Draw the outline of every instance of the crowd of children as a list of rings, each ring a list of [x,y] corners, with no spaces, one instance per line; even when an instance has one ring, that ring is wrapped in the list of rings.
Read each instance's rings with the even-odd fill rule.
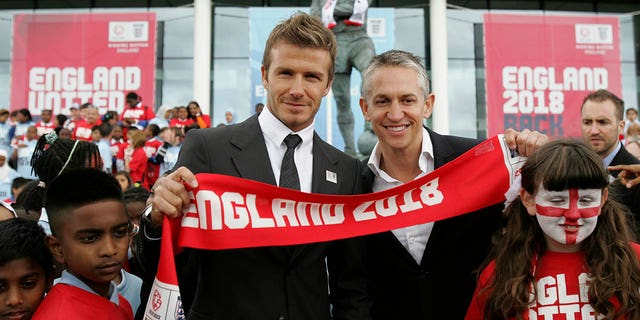
[[[143,104],[140,97],[134,91],[126,95],[127,105],[120,115],[115,111],[109,111],[101,115],[98,108],[89,103],[70,106],[68,115],[54,115],[51,110],[43,110],[36,123],[28,109],[22,109],[11,112],[5,109],[0,109],[0,200],[10,203],[17,201],[17,196],[11,192],[13,180],[18,177],[33,180],[39,179],[32,169],[31,160],[39,138],[55,132],[57,137],[91,142],[97,145],[102,158],[103,170],[113,174],[123,170],[129,174],[132,183],[139,183],[148,189],[161,173],[172,167],[186,131],[197,128],[206,128],[210,126],[211,118],[204,114],[196,101],[191,101],[185,106],[170,107],[161,106],[156,114],[152,107]],[[165,136],[171,139],[165,140]]]
[[[16,125],[7,129],[1,126],[7,121],[5,110],[0,110],[0,132],[12,133],[1,141],[15,141],[0,150],[0,195],[9,194],[16,199],[13,207],[3,203],[0,212],[0,318],[19,319],[131,319],[146,301],[140,301],[141,280],[137,275],[144,266],[140,266],[131,248],[153,182],[175,164],[186,130],[211,124],[194,101],[186,107],[178,107],[175,119],[170,108],[160,108],[157,116],[146,119],[136,118],[136,114],[150,114],[154,112],[126,112],[124,118],[108,112],[91,130],[90,140],[79,139],[78,130],[88,127],[81,111],[69,121],[53,120],[63,124],[48,131],[26,123],[31,121],[29,114],[16,117]],[[557,140],[547,144],[529,158],[521,169],[517,195],[506,205],[504,226],[495,234],[493,248],[484,265],[479,269],[477,287],[465,319],[570,319],[575,318],[640,319],[640,246],[628,221],[629,211],[609,197],[608,175],[599,156],[582,141]],[[28,161],[18,159],[17,164],[29,165],[34,180],[27,179],[9,165],[11,152],[20,153],[21,144],[32,144]],[[127,95],[129,108],[143,108],[137,95]],[[54,118],[49,113],[41,122],[43,127]],[[76,140],[61,137],[66,128]],[[3,214],[7,209],[11,212],[8,218]],[[17,131],[24,136],[16,139]]]
[[[161,174],[173,167],[186,131],[210,126],[210,118],[203,113],[196,101],[189,102],[188,107],[160,107],[157,118],[151,107],[142,105],[140,96],[132,92],[127,95],[127,105],[120,116],[113,110],[100,116],[99,109],[89,103],[71,106],[69,116],[57,115],[45,109],[36,124],[27,108],[11,112],[0,108],[0,244],[0,319],[131,319],[141,304],[140,297],[141,279],[134,274],[140,269],[130,248],[131,238],[137,231],[142,211],[150,194],[148,189]],[[180,109],[185,109],[191,122],[185,126],[170,126]]]

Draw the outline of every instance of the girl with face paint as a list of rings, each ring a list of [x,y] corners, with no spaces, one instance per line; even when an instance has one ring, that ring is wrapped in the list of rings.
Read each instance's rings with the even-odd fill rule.
[[[505,209],[506,225],[494,237],[494,246],[478,278],[478,284],[465,319],[640,319],[640,246],[634,242],[635,236],[628,218],[628,209],[609,198],[607,174],[599,156],[581,141],[557,140],[547,144],[529,158],[521,170],[521,188],[518,196]]]

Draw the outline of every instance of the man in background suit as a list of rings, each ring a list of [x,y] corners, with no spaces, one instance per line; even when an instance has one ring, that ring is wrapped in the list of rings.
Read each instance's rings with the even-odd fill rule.
[[[365,237],[366,245],[365,255],[369,293],[373,302],[372,315],[373,319],[463,319],[475,287],[475,269],[479,267],[488,252],[491,236],[499,227],[502,203],[454,218],[394,230]],[[423,126],[423,120],[431,115],[435,99],[434,94],[429,92],[429,80],[419,58],[407,52],[393,50],[374,57],[363,73],[362,97],[360,103],[365,120],[370,121],[378,139],[363,173],[366,187],[375,192],[392,188],[424,176],[477,145],[480,141],[466,138],[440,135]],[[506,135],[512,149],[516,148],[525,156],[547,141],[547,137],[536,132],[525,131],[520,133],[508,129]]]
[[[609,91],[602,89],[591,93],[586,96],[581,107],[581,126],[583,139],[603,160],[604,167],[623,165],[639,164],[640,161],[628,152],[619,140],[620,135],[624,133],[625,122],[623,117],[624,113],[624,101]],[[626,205],[632,212],[636,221],[636,232],[640,232],[640,187],[627,188],[612,179],[618,176],[621,170],[609,170],[612,182],[611,187],[611,194],[613,198]]]
[[[317,19],[301,12],[276,26],[268,38],[263,58],[262,79],[268,95],[266,108],[260,113],[237,125],[190,131],[183,144],[174,172],[158,180],[153,189],[154,195],[143,226],[146,237],[145,256],[157,256],[157,241],[152,255],[149,251],[153,243],[148,235],[157,234],[163,215],[178,217],[189,200],[184,183],[196,187],[195,173],[218,173],[282,186],[281,165],[286,157],[287,147],[283,141],[290,134],[297,134],[303,140],[295,149],[294,157],[301,191],[328,194],[359,194],[362,186],[359,162],[321,140],[314,131],[314,117],[318,110],[322,99],[328,92],[332,84],[336,44],[333,34]],[[189,319],[319,319],[369,319],[367,302],[362,275],[361,249],[355,239],[305,245],[225,250],[188,250],[188,257],[179,257],[178,274],[180,279],[182,299]],[[334,173],[335,179],[326,180],[329,172]]]

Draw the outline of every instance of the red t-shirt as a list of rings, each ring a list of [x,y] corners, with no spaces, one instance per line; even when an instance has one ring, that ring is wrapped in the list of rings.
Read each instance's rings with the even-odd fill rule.
[[[188,126],[194,123],[194,120],[190,118],[187,118],[183,120],[176,118],[171,120],[169,126],[172,127],[177,127],[182,128],[186,126]]]
[[[590,280],[589,273],[585,264],[584,252],[566,253],[553,252],[547,251],[539,259],[535,273],[535,283],[537,291],[536,303],[530,306],[523,319],[536,320],[551,320],[594,319],[594,311],[588,301],[588,292]],[[484,308],[490,291],[479,292],[489,284],[495,271],[495,261],[492,261],[480,274],[477,287],[466,315],[465,320],[483,320]],[[632,248],[640,258],[640,245],[632,243]],[[613,306],[620,306],[616,298],[611,299]]]
[[[159,165],[148,161],[147,171],[145,172],[145,176],[143,186],[148,189],[154,184],[157,179],[159,175]],[[147,158],[151,158],[155,156],[160,148],[164,143],[155,137],[154,137],[146,141],[144,148],[145,152],[147,156]]]
[[[133,315],[132,308],[127,300],[122,296],[118,294],[119,302],[118,306],[106,298],[71,285],[65,284],[55,284],[48,293],[34,314],[31,320],[84,320],[88,319],[97,320],[133,320]]]
[[[129,163],[130,175],[132,183],[138,182],[139,181],[143,181],[144,177],[144,173],[146,172],[148,159],[145,152],[143,148],[135,148],[132,153],[131,160]]]
[[[146,127],[147,122],[155,117],[155,114],[152,107],[139,104],[133,108],[126,106],[120,116],[120,120],[122,121],[125,119],[132,119],[135,121],[134,124],[140,121],[144,121],[143,127]]]
[[[92,129],[94,126],[98,126],[101,124],[101,120],[98,119],[96,122],[91,124],[86,122],[85,120],[82,120],[77,123],[72,135],[73,139],[80,140],[88,141],[92,141],[91,132],[92,134]]]
[[[45,135],[51,132],[53,132],[56,126],[53,122],[45,123],[41,121],[36,124],[37,131],[37,135],[40,136]]]

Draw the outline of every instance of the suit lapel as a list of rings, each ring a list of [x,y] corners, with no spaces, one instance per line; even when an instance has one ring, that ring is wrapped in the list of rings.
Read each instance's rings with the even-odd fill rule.
[[[438,134],[427,128],[429,134],[432,142],[434,154],[434,170],[437,169],[455,158],[455,151],[450,144],[446,141],[445,137]],[[434,223],[430,236],[426,245],[420,265],[423,265],[431,260],[429,257],[438,249],[438,244],[442,242],[438,240],[441,236],[443,226],[444,228],[443,222],[439,221]]]
[[[427,128],[427,130],[430,136],[433,147],[434,157],[434,170],[454,159],[455,152],[454,150],[444,137],[438,134]]]
[[[259,125],[257,115],[239,125],[245,126],[247,128],[240,128],[231,136],[230,143],[238,150],[231,157],[233,163],[239,173],[240,177],[248,179],[271,184],[276,186],[276,181],[272,169],[262,131]]]
[[[640,160],[639,160],[632,155],[626,150],[624,146],[621,146],[620,150],[618,152],[614,158],[612,160],[610,164],[612,166],[616,165],[631,164],[635,164],[640,163]],[[610,175],[614,177],[614,178],[617,177],[620,172],[620,170],[617,170],[613,171],[609,171]]]
[[[327,152],[327,146],[325,142],[319,138],[317,134],[314,131],[313,142],[313,160],[312,193],[328,194],[337,194],[339,190],[338,186],[341,182],[342,177],[339,175],[338,160],[335,156]]]

